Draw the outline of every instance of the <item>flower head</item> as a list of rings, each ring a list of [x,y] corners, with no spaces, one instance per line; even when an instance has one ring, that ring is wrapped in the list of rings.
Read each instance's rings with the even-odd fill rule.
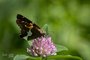
[[[41,56],[45,57],[51,55],[56,55],[57,50],[55,46],[51,40],[51,37],[41,37],[34,39],[31,46],[28,48],[27,47],[27,52],[31,53],[33,56]]]

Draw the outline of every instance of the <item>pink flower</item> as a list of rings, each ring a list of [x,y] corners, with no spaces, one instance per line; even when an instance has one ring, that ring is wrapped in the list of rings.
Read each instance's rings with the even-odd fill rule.
[[[41,37],[34,39],[31,46],[28,48],[27,47],[27,52],[30,53],[32,54],[30,55],[37,56],[41,56],[45,57],[51,55],[56,55],[57,50],[55,46],[51,40],[51,37]]]

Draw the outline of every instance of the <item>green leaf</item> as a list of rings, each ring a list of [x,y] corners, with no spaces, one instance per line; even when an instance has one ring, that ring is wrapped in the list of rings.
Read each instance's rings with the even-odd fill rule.
[[[54,56],[49,56],[48,55],[47,60],[53,60],[51,59],[55,60],[59,60],[57,59],[62,60],[81,60],[83,59],[77,56],[65,55],[56,55]]]
[[[13,60],[41,60],[43,58],[39,57],[35,57],[24,55],[16,55]]]
[[[57,48],[57,52],[65,51],[69,51],[67,50],[69,49],[61,45],[57,44],[55,44],[56,48]]]
[[[46,33],[47,36],[49,34],[48,29],[48,25],[46,23],[42,28]]]
[[[64,50],[56,53],[58,54],[56,55],[69,55],[71,53],[69,51]]]
[[[29,56],[23,55],[16,55],[13,60],[27,60],[25,59],[29,58]]]

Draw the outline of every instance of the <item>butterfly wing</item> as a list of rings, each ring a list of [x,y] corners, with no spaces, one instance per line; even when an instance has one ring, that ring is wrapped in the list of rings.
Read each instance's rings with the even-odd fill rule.
[[[17,14],[17,18],[16,22],[21,29],[21,33],[20,37],[22,38],[28,35],[28,32],[31,30],[32,35],[27,37],[29,38],[27,39],[31,40],[29,39],[34,39],[38,37],[44,36],[45,33],[43,32],[42,31],[39,26],[33,23],[31,22],[33,21],[31,21],[25,17],[19,14]]]

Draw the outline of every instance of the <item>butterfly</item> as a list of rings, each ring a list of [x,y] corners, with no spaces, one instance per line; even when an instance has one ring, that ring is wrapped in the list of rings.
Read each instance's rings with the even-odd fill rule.
[[[45,35],[45,32],[37,25],[30,20],[23,16],[19,14],[17,14],[17,18],[16,22],[19,27],[20,27],[21,31],[20,37],[23,38],[26,36],[28,36],[27,38],[28,40],[37,38]],[[30,37],[29,35],[28,37],[29,30],[31,33]]]

